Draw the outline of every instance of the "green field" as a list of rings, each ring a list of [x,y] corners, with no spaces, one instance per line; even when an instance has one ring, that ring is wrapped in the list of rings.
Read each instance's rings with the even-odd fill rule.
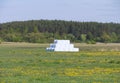
[[[45,49],[48,45],[49,44],[39,44],[21,43],[4,43],[0,44],[0,83],[120,83],[120,44],[98,44],[94,45],[80,44],[75,44],[75,46],[80,48],[80,51],[75,53],[73,52],[46,52]]]

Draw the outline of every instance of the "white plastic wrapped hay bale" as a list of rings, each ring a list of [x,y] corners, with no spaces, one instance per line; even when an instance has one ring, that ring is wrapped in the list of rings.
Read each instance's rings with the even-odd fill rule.
[[[78,52],[79,50],[79,48],[74,48],[74,45],[72,44],[70,44],[70,40],[54,40],[54,43],[49,45],[51,46],[50,47],[45,49],[48,51],[54,51],[67,52]]]
[[[61,44],[70,44],[70,40],[54,40],[54,43]]]

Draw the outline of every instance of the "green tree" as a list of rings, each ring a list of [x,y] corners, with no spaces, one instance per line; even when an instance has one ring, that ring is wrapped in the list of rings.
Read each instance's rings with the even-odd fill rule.
[[[72,34],[68,34],[67,37],[67,39],[69,39],[74,42],[75,40],[75,36]]]
[[[30,21],[17,22],[1,23],[0,26],[0,36],[3,40],[11,42],[12,41],[24,41],[29,42],[32,38],[33,40],[35,36],[35,34],[38,38],[40,36],[36,35],[39,33],[43,33],[38,35],[44,36],[44,40],[40,40],[38,41],[43,41],[47,40],[47,42],[48,42],[55,38],[62,39],[71,39],[73,41],[77,42],[81,41],[84,42],[88,41],[103,42],[120,42],[120,23],[106,23],[88,22],[78,22],[72,21],[54,20],[34,20]],[[28,40],[26,38],[28,36],[29,40]],[[33,34],[29,34],[30,33],[31,33]],[[29,38],[31,37],[31,39]],[[48,34],[45,34],[46,33]],[[9,34],[11,35],[8,35]],[[18,34],[20,35],[17,35]]]
[[[104,31],[101,37],[102,42],[109,43],[107,42],[111,42],[111,37],[105,32]]]
[[[86,41],[86,34],[81,34],[81,41],[84,42]]]
[[[22,32],[23,34],[27,34],[29,30],[27,26],[26,25],[23,29],[22,27]]]
[[[36,25],[33,29],[34,34],[35,33],[38,33],[39,31],[37,26]]]
[[[118,38],[115,32],[112,32],[111,37],[112,42],[117,42]]]
[[[94,40],[94,38],[91,32],[88,32],[87,37],[86,35],[87,40]]]

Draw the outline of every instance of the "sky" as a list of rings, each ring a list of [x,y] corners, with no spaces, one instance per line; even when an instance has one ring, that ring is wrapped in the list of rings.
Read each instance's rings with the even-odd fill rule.
[[[120,0],[0,0],[0,23],[15,21],[19,21],[34,20],[46,19],[51,20],[61,20],[72,21],[89,22],[91,21],[96,22],[111,22],[120,23]]]

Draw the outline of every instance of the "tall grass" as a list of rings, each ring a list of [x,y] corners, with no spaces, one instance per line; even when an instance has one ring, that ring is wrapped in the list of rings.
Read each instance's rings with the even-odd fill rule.
[[[0,45],[0,83],[119,83],[120,81],[119,76],[120,78],[120,61],[119,59],[120,55],[120,51],[111,51],[108,49],[107,51],[98,51],[91,48],[92,49],[86,50],[86,49],[90,47],[90,45],[82,45],[84,46],[77,45],[80,49],[84,49],[84,50],[80,50],[80,52],[55,52],[46,52],[45,49],[48,45],[38,44],[28,44],[24,43],[24,44],[17,43],[11,44],[12,43],[6,44],[6,43]],[[96,44],[96,48],[99,50],[99,48]]]

